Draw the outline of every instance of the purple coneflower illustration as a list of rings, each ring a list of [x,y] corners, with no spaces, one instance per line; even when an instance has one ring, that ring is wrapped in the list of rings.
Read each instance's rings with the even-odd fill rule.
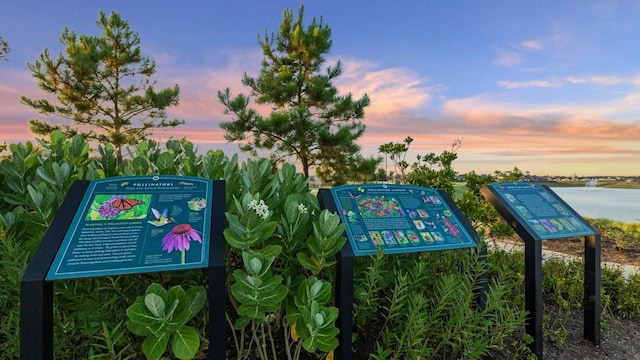
[[[186,251],[190,250],[190,241],[193,240],[202,243],[202,239],[200,233],[194,229],[188,224],[180,224],[173,227],[170,232],[166,234],[162,240],[162,249],[170,253],[174,250],[177,250],[182,252],[181,260],[184,265],[185,262]]]

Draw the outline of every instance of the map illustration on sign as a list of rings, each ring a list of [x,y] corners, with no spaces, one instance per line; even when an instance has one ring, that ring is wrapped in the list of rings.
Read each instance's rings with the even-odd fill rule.
[[[520,223],[527,228],[540,240],[590,235],[595,231],[572,209],[547,187],[536,183],[524,182],[505,182],[487,185],[487,187],[507,208],[511,209],[511,213],[518,218]]]
[[[206,267],[208,260],[212,190],[212,180],[178,176],[142,176],[113,178],[91,181],[47,276],[46,280],[89,277]]]
[[[381,246],[385,253],[404,253],[472,247],[477,246],[477,240],[473,239],[453,212],[451,207],[435,189],[403,185],[385,184],[367,184],[365,185],[351,185],[335,187],[331,191],[342,220],[346,225],[349,240],[356,256],[375,254]]]

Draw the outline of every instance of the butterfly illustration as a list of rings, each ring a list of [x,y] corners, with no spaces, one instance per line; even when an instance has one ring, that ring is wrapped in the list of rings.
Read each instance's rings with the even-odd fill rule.
[[[131,210],[134,206],[142,204],[143,202],[142,200],[126,198],[127,197],[119,197],[111,202],[109,205],[122,211]]]
[[[162,213],[156,209],[152,208],[151,209],[151,210],[154,216],[155,220],[149,220],[147,221],[148,223],[157,227],[165,225],[174,222],[173,218],[168,217],[168,208],[165,208],[162,212]]]
[[[363,196],[362,195],[362,194],[355,195],[350,192],[348,192],[349,195],[351,199],[357,200],[358,199]]]

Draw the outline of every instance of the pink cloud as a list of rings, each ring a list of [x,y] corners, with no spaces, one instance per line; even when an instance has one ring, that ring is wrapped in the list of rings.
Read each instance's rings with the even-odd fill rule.
[[[426,104],[431,100],[435,88],[426,86],[427,79],[421,78],[416,74],[405,68],[381,68],[370,62],[362,62],[355,60],[347,60],[342,62],[343,66],[343,75],[334,83],[341,93],[352,93],[354,97],[360,97],[366,93],[371,98],[371,104],[366,110],[367,115],[378,116],[391,114],[401,111],[414,110]]]

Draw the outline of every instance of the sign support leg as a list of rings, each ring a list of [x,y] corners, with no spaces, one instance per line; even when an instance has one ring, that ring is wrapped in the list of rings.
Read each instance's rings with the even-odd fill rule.
[[[601,250],[601,237],[599,233],[595,235],[589,235],[585,237],[584,284],[584,338],[589,339],[595,346],[600,343],[601,298],[600,294],[601,290],[600,284],[601,274],[600,264]]]
[[[336,360],[349,360],[352,358],[351,349],[351,340],[353,328],[353,287],[354,265],[354,253],[348,240],[337,255],[336,290],[335,303],[339,310],[337,325],[340,331],[339,338],[339,344],[334,353]],[[337,207],[329,189],[319,189],[317,197],[321,208],[326,209],[332,212],[337,212]]]
[[[337,264],[336,293],[336,304],[339,309],[339,313],[337,321],[340,330],[339,339],[339,344],[335,354],[338,360],[351,360],[351,342],[353,322],[353,297],[354,254],[348,241],[339,253]]]
[[[225,263],[225,242],[223,233],[226,223],[224,212],[225,196],[225,184],[224,180],[217,180],[213,182],[213,194],[212,203],[218,205],[214,207],[211,216],[211,235],[210,239],[208,273],[208,289],[209,313],[208,336],[210,344],[208,354],[208,359],[226,359],[226,323],[225,319],[226,307],[226,302],[225,281],[226,276]]]
[[[20,355],[22,359],[53,359],[53,283],[42,280],[32,279],[25,281],[24,278],[21,284],[21,293],[20,297],[21,301],[20,316]]]
[[[543,334],[542,330],[543,316],[542,279],[542,246],[541,241],[535,241],[525,240],[525,307],[530,316],[525,326],[527,334],[533,337],[533,342],[529,345],[532,352],[536,355],[539,360],[543,360]]]

